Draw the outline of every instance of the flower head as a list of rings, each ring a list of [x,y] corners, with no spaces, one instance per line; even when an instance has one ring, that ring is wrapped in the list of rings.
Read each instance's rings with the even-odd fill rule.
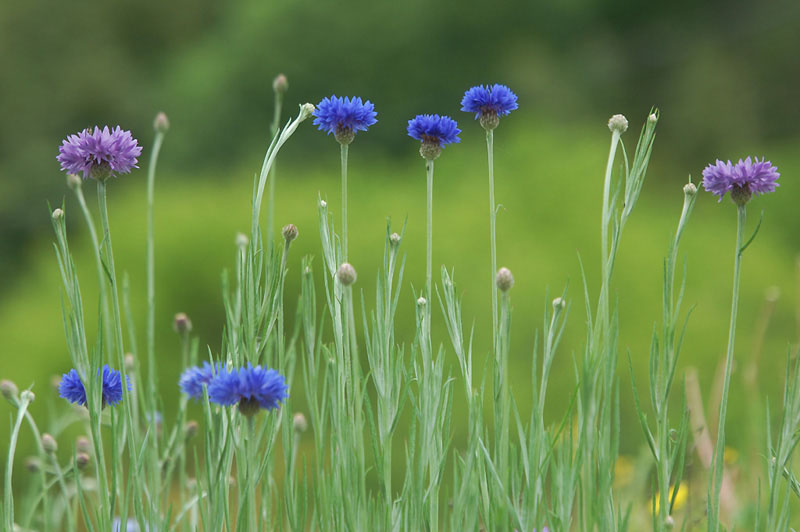
[[[499,84],[490,85],[479,85],[471,88],[465,92],[461,102],[461,111],[475,113],[475,120],[481,120],[481,125],[487,129],[494,129],[499,123],[499,117],[505,116],[518,108],[517,97],[507,86]]]
[[[259,408],[268,410],[278,408],[280,402],[288,397],[287,388],[284,377],[273,369],[266,369],[259,365],[254,367],[249,362],[246,367],[237,369],[225,369],[215,375],[208,386],[209,397],[212,402],[225,406],[239,405],[239,411],[244,415],[249,416],[255,414]]]
[[[137,163],[142,150],[129,131],[124,131],[118,126],[111,131],[106,125],[102,130],[97,125],[93,130],[85,129],[79,133],[67,137],[59,148],[59,154],[57,159],[61,165],[61,169],[69,174],[76,174],[83,172],[83,178],[91,177],[99,180],[104,180],[115,174],[128,173],[134,168],[138,168]]]
[[[202,399],[203,395],[203,386],[209,384],[215,375],[222,371],[222,363],[218,362],[213,365],[205,360],[202,367],[196,366],[187,369],[183,372],[179,381],[179,385],[182,391],[190,397],[197,400]]]
[[[458,127],[456,121],[447,116],[425,114],[418,115],[413,119],[409,120],[407,128],[408,135],[422,142],[420,153],[425,159],[432,160],[439,156],[443,147],[451,143],[459,143],[460,139],[458,136],[461,131]]]
[[[98,376],[102,374],[102,396],[103,408],[107,405],[114,406],[122,400],[123,394],[122,376],[120,372],[111,368],[107,365],[104,365],[102,370],[98,370]],[[86,405],[87,400],[85,388],[78,373],[75,369],[71,369],[68,373],[64,374],[59,385],[59,396],[73,403],[80,405]],[[127,390],[131,390],[130,378],[126,375]]]
[[[368,100],[364,103],[361,97],[338,97],[333,95],[323,99],[316,107],[313,113],[315,117],[313,124],[318,126],[319,130],[334,134],[337,141],[343,144],[349,144],[354,138],[356,131],[366,131],[369,127],[377,122],[373,104]]]
[[[730,191],[732,200],[737,204],[742,205],[749,201],[753,194],[761,194],[773,192],[778,185],[777,180],[780,176],[775,166],[769,161],[748,158],[744,160],[740,159],[735,165],[728,161],[724,163],[718,159],[714,165],[708,165],[703,171],[703,185],[706,190],[718,196],[720,202],[725,194]]]

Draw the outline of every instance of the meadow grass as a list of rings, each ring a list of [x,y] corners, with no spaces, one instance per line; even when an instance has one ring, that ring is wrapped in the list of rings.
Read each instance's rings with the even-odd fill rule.
[[[279,408],[251,415],[243,402],[232,408],[219,406],[205,386],[195,405],[185,394],[171,404],[160,393],[156,335],[156,234],[154,214],[156,161],[166,128],[158,128],[148,167],[145,279],[145,348],[138,350],[132,282],[117,272],[108,202],[117,182],[97,181],[99,225],[86,203],[92,181],[70,182],[82,216],[53,215],[67,352],[86,386],[86,407],[52,403],[57,412],[43,433],[28,409],[35,394],[4,381],[3,394],[14,407],[4,481],[3,523],[8,530],[110,530],[123,525],[144,530],[544,530],[618,530],[741,527],[768,530],[789,530],[793,497],[800,493],[791,462],[800,423],[800,371],[791,350],[786,359],[785,387],[776,427],[765,426],[764,490],[738,490],[752,501],[731,507],[725,485],[725,426],[734,344],[740,260],[745,247],[743,206],[740,211],[729,347],[719,405],[717,442],[706,472],[692,471],[694,478],[708,478],[707,512],[678,508],[688,456],[697,442],[677,368],[688,320],[684,310],[687,267],[681,267],[679,247],[699,192],[693,184],[685,186],[683,206],[675,202],[676,229],[664,252],[661,322],[653,329],[647,380],[632,374],[634,407],[652,461],[642,474],[651,503],[646,504],[618,485],[622,424],[632,422],[620,405],[620,309],[613,281],[623,237],[646,177],[659,116],[655,110],[646,116],[639,138],[614,126],[600,194],[599,281],[584,275],[545,299],[542,324],[530,346],[532,375],[513,387],[512,338],[513,280],[496,270],[498,251],[495,193],[494,132],[487,132],[490,215],[490,242],[483,279],[490,278],[491,340],[487,356],[475,356],[474,323],[464,320],[463,290],[454,271],[444,265],[433,279],[432,259],[444,237],[433,231],[433,160],[426,162],[427,193],[426,274],[410,273],[406,261],[407,225],[387,223],[382,253],[373,272],[348,266],[347,212],[338,227],[331,212],[335,199],[316,199],[322,259],[302,258],[299,297],[285,290],[296,233],[261,233],[262,206],[266,193],[268,228],[275,218],[274,163],[281,148],[309,116],[311,107],[302,107],[298,116],[276,132],[253,184],[249,234],[237,237],[230,273],[223,276],[224,325],[221,340],[202,347],[185,315],[176,316],[180,365],[185,369],[205,360],[240,369],[248,363],[278,369],[291,391]],[[66,229],[68,223],[84,223],[89,230],[97,286],[87,299]],[[25,491],[11,486],[21,427],[30,429],[38,461]],[[117,407],[106,407],[103,385],[90,377],[108,363],[133,383]],[[560,345],[575,304],[585,309],[584,342],[571,354]],[[89,438],[60,454],[52,446],[77,425]],[[398,335],[397,314],[404,307],[414,315],[414,334]],[[572,384],[552,379],[556,358],[569,360],[559,368],[572,372]],[[340,150],[343,199],[347,197],[348,145]],[[437,165],[437,174],[448,174],[449,147]],[[557,406],[550,406],[554,381],[561,387]],[[356,290],[375,279],[373,292]],[[307,429],[314,444],[300,445]]]

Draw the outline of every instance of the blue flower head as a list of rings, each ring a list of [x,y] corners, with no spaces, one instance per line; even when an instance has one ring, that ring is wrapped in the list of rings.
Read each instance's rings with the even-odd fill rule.
[[[122,376],[120,372],[112,369],[108,365],[104,365],[102,369],[102,406],[109,405],[113,407],[121,401],[123,396]],[[63,375],[59,385],[59,396],[73,403],[80,405],[86,405],[87,400],[85,388],[78,373],[75,369],[71,369],[69,372]],[[130,378],[126,375],[127,390],[131,390]],[[101,370],[98,370],[98,375],[101,375]]]
[[[483,127],[487,129],[494,129],[499,123],[499,117],[505,116],[518,108],[517,97],[506,85],[495,84],[490,86],[478,85],[467,90],[461,101],[462,111],[474,113],[476,120],[480,120]]]
[[[333,133],[337,141],[343,144],[349,144],[354,139],[356,131],[366,131],[369,127],[377,122],[373,104],[368,100],[364,103],[361,97],[338,97],[333,95],[323,99],[316,107],[313,113],[315,117],[313,124],[318,126],[318,130],[325,131],[329,134]]]
[[[422,157],[428,160],[433,160],[439,156],[443,147],[448,144],[453,143],[459,143],[460,139],[458,136],[461,131],[457,126],[457,122],[450,117],[446,116],[424,114],[418,115],[413,119],[409,120],[407,129],[409,136],[422,142],[420,153]]]
[[[190,397],[196,400],[202,399],[203,395],[203,386],[208,385],[214,376],[222,370],[222,363],[218,362],[213,365],[205,360],[202,367],[196,366],[186,369],[182,374],[179,381],[179,385],[182,391]]]
[[[288,397],[287,387],[283,376],[273,369],[266,369],[259,365],[254,367],[249,363],[245,368],[224,369],[215,375],[208,386],[209,397],[212,402],[225,406],[239,405],[239,410],[243,415],[250,416],[256,413],[260,409],[270,410],[279,408],[279,403]]]

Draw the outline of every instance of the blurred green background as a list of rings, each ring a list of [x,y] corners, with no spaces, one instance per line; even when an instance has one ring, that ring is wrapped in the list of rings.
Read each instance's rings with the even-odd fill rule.
[[[88,315],[97,303],[88,235],[54,157],[65,135],[95,124],[121,124],[143,144],[142,166],[149,161],[153,116],[163,109],[172,123],[162,153],[156,187],[157,349],[166,403],[177,396],[178,342],[170,326],[174,313],[187,311],[203,344],[218,352],[224,319],[219,275],[234,262],[234,234],[248,227],[252,181],[268,143],[272,109],[271,79],[281,71],[290,79],[284,121],[302,103],[332,94],[359,95],[374,102],[380,121],[350,147],[351,256],[369,307],[374,297],[374,278],[382,259],[386,217],[397,230],[409,219],[403,248],[408,258],[398,337],[409,343],[413,335],[413,286],[424,283],[424,166],[405,130],[406,120],[423,111],[450,114],[462,124],[462,144],[448,147],[436,166],[434,264],[454,268],[465,305],[465,328],[475,323],[475,354],[482,361],[489,348],[490,321],[487,191],[483,132],[470,116],[459,111],[462,91],[477,83],[505,82],[519,95],[520,109],[503,121],[495,136],[498,219],[498,262],[514,271],[513,388],[521,404],[527,406],[533,342],[546,303],[569,282],[571,313],[564,343],[555,364],[549,411],[555,421],[562,412],[574,384],[573,362],[582,352],[585,316],[578,257],[585,263],[590,293],[597,294],[601,189],[609,138],[606,122],[612,113],[626,113],[632,127],[623,138],[630,153],[651,105],[659,106],[662,116],[647,183],[623,241],[614,287],[620,303],[623,452],[636,453],[644,443],[634,415],[626,359],[629,351],[644,395],[650,333],[660,316],[661,262],[680,213],[683,182],[714,160],[766,155],[782,172],[778,193],[752,201],[751,223],[765,210],[761,234],[745,256],[737,354],[741,364],[749,357],[766,290],[776,286],[781,295],[764,344],[760,373],[763,399],[741,394],[741,370],[735,377],[728,437],[735,448],[753,443],[748,424],[735,422],[768,396],[772,405],[779,401],[787,346],[798,341],[796,258],[800,250],[796,176],[800,167],[800,108],[797,104],[800,4],[793,0],[750,2],[637,2],[633,0],[487,3],[258,1],[204,2],[150,0],[71,3],[40,1],[0,3],[0,300],[1,376],[51,397],[50,376],[69,370],[60,315],[59,277],[54,256],[48,206],[64,203],[72,243],[83,278]],[[686,302],[694,306],[681,363],[697,367],[706,397],[726,343],[735,224],[734,206],[702,192],[681,249],[689,267]],[[292,222],[301,229],[289,262],[287,304],[295,306],[301,255],[320,255],[315,204],[319,193],[339,215],[338,145],[307,122],[297,132],[278,158],[277,226]],[[110,184],[111,219],[118,269],[128,272],[142,346],[144,319],[145,172],[141,169]],[[0,425],[0,452],[7,452],[7,428]],[[41,417],[49,403],[39,399],[31,409]],[[444,346],[443,320],[435,315]],[[94,206],[93,187],[84,189]]]

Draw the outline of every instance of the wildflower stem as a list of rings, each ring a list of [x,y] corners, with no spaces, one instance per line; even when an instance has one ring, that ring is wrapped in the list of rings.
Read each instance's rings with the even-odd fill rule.
[[[17,417],[12,430],[9,443],[9,448],[6,468],[5,473],[4,498],[4,514],[6,518],[4,525],[4,530],[14,530],[14,507],[12,485],[13,462],[20,428],[32,396],[28,393],[23,393],[19,399]]]
[[[493,148],[493,130],[486,130],[486,138],[488,158],[489,191],[490,215],[490,247],[491,261],[490,280],[492,295],[492,300],[493,347],[496,353],[498,349],[498,331],[497,286],[495,280],[495,276],[497,271],[496,250],[496,207],[494,191]]]
[[[708,514],[708,531],[715,532],[719,529],[719,509],[723,472],[723,457],[725,441],[725,424],[730,381],[733,363],[736,323],[738,306],[741,258],[743,251],[744,233],[746,218],[746,205],[738,205],[737,210],[737,237],[734,264],[734,271],[730,322],[723,387],[720,405],[719,422],[715,450],[712,460],[711,473],[709,477]]]
[[[159,130],[155,136],[151,157],[148,165],[147,184],[147,211],[148,215],[147,228],[146,260],[147,278],[147,336],[148,384],[147,393],[149,405],[148,409],[152,415],[155,410],[156,386],[155,343],[155,286],[154,237],[154,192],[155,172],[158,158],[164,137],[164,132]]]
[[[342,197],[342,246],[343,262],[348,262],[348,236],[347,213],[347,169],[349,145],[344,143],[340,144],[341,162],[341,175]]]
[[[98,278],[98,289],[100,296],[100,302],[102,310],[102,315],[98,318],[102,325],[102,329],[105,334],[106,340],[106,348],[110,351],[113,338],[110,327],[110,323],[108,319],[108,297],[106,287],[104,270],[100,253],[101,252],[94,221],[88,208],[81,186],[76,186],[74,190],[86,222],[92,240]]]
[[[620,140],[620,131],[615,129],[612,133],[611,145],[609,153],[604,181],[603,198],[603,205],[601,227],[601,256],[602,262],[601,267],[602,277],[601,298],[599,311],[604,324],[608,324],[609,312],[609,297],[608,293],[609,289],[611,257],[609,255],[609,238],[608,233],[611,216],[610,194],[611,180],[616,151]],[[600,330],[606,330],[607,327],[601,327]]]
[[[433,232],[432,228],[433,214],[433,183],[434,161],[431,159],[426,159],[427,183],[427,251],[426,255],[427,259],[426,280],[426,297],[429,303],[426,308],[430,308],[432,289],[432,236]],[[428,330],[430,326],[429,320],[426,320]],[[429,309],[425,311],[429,314]]]
[[[113,249],[111,241],[110,228],[108,216],[107,197],[107,189],[104,181],[98,181],[98,199],[100,207],[101,220],[104,236],[103,242],[106,248],[106,260],[108,268],[108,279],[111,285],[111,298],[116,340],[117,355],[117,363],[120,368],[124,368],[123,351],[124,351],[118,288],[116,278]]]
[[[268,209],[269,213],[268,220],[268,242],[272,242],[274,237],[275,202],[276,190],[276,168],[273,162],[269,176],[269,194]],[[277,90],[275,93],[273,121],[270,128],[271,137],[274,139],[280,130],[280,122],[283,100],[283,92]]]

